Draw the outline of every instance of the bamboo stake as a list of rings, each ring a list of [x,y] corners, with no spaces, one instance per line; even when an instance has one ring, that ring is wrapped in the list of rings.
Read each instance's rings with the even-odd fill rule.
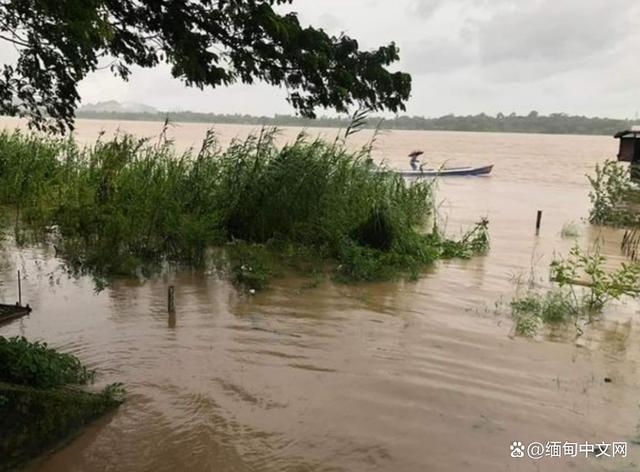
[[[168,291],[168,311],[170,314],[175,313],[175,287],[173,286],[169,286]]]
[[[543,211],[539,210],[537,211],[536,224],[536,233],[538,233],[540,229],[541,224],[542,212]]]
[[[22,298],[21,279],[21,273],[19,269],[18,271],[18,305],[21,306],[22,306]]]

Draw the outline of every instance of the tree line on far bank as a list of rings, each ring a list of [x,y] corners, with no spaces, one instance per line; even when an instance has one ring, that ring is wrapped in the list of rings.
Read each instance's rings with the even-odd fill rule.
[[[369,117],[368,127],[380,126],[385,129],[458,131],[496,132],[601,135],[612,135],[621,130],[627,129],[634,123],[630,120],[570,115],[563,113],[554,113],[547,115],[541,115],[535,110],[526,115],[518,115],[514,113],[507,115],[500,113],[494,116],[483,113],[475,115],[459,116],[451,114],[435,118],[405,115],[383,120],[379,117]],[[350,122],[350,117],[321,117],[310,119],[292,115],[258,116],[243,114],[223,114],[180,111],[167,113],[86,111],[81,108],[77,113],[78,118],[148,121],[164,121],[167,117],[170,121],[227,124],[245,124],[261,126],[289,126],[346,128]]]

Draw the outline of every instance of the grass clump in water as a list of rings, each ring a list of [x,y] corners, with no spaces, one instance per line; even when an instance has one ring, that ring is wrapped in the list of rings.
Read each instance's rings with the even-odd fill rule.
[[[344,141],[310,140],[302,133],[295,142],[280,148],[275,145],[276,130],[265,130],[242,141],[236,140],[224,151],[209,132],[199,152],[177,153],[170,142],[163,140],[156,144],[124,134],[82,149],[73,142],[5,131],[0,134],[0,203],[15,210],[17,232],[24,241],[26,236],[52,243],[73,272],[88,272],[100,278],[134,274],[145,276],[168,263],[193,267],[206,266],[212,246],[229,249],[231,278],[255,289],[265,287],[271,274],[278,272],[270,265],[284,261],[276,249],[275,257],[264,257],[264,252],[283,247],[306,248],[295,253],[311,255],[319,261],[332,261],[340,277],[352,280],[386,279],[404,274],[414,275],[424,266],[441,257],[467,257],[485,250],[488,245],[486,221],[478,226],[460,241],[450,241],[435,231],[425,234],[423,230],[433,213],[433,183],[429,180],[409,183],[396,173],[372,167],[369,146],[358,152],[347,151]],[[248,257],[259,261],[242,262]]]
[[[460,240],[455,240],[447,239],[441,236],[442,253],[442,257],[447,258],[469,258],[475,255],[484,254],[489,250],[490,244],[488,230],[488,226],[489,222],[487,218],[483,218],[462,236]],[[437,233],[437,229],[434,229],[434,233]]]
[[[561,323],[566,322],[572,319],[574,312],[574,308],[571,304],[571,299],[566,291],[559,289],[552,289],[543,294],[534,292],[530,292],[522,297],[512,300],[511,305],[512,315],[515,321],[515,331],[518,335],[531,337],[535,335],[540,326],[546,323]]]
[[[563,224],[562,228],[560,233],[562,238],[571,239],[578,238],[581,234],[580,226],[574,221],[570,221]]]
[[[523,296],[514,298],[511,303],[511,310],[515,323],[515,334],[533,336],[541,325],[573,321],[578,328],[578,321],[585,319],[588,323],[601,314],[606,304],[626,296],[634,298],[640,297],[640,263],[623,263],[616,269],[606,270],[607,258],[601,254],[597,244],[592,252],[586,252],[576,245],[570,252],[567,258],[553,260],[550,267],[550,277],[555,286],[543,293],[530,290]]]

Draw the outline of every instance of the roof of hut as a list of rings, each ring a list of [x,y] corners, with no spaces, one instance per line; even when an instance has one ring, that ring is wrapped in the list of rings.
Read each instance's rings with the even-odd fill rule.
[[[640,126],[636,125],[633,125],[629,130],[621,131],[615,134],[613,138],[638,138],[639,135],[640,137]]]

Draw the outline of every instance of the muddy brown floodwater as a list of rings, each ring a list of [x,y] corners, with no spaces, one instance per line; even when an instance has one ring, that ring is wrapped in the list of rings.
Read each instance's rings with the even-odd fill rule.
[[[376,157],[398,167],[408,165],[405,155],[414,148],[424,149],[429,163],[496,164],[491,177],[443,179],[439,186],[440,213],[447,218],[447,230],[454,234],[483,215],[490,219],[491,251],[484,257],[438,263],[418,281],[347,286],[324,282],[311,289],[307,279],[276,280],[272,289],[253,297],[242,296],[223,281],[205,273],[180,273],[144,282],[123,280],[97,295],[90,279],[69,280],[58,271],[60,263],[44,249],[8,250],[0,276],[3,299],[15,299],[15,269],[23,270],[23,294],[35,309],[29,317],[0,328],[0,336],[24,335],[73,353],[100,372],[98,383],[124,382],[129,399],[115,414],[98,422],[65,447],[33,465],[36,471],[478,471],[638,471],[637,427],[640,417],[638,305],[633,300],[614,305],[578,339],[568,335],[532,340],[508,337],[513,327],[506,307],[518,276],[528,277],[532,267],[541,280],[554,253],[566,253],[575,241],[560,237],[562,225],[573,220],[581,227],[583,247],[601,238],[605,253],[618,261],[621,232],[594,228],[580,221],[588,212],[588,186],[585,176],[596,163],[616,155],[616,143],[611,137],[597,137],[397,131],[382,134],[377,141]],[[512,459],[508,448],[512,441],[629,442],[629,453],[626,459]],[[172,130],[178,145],[185,148],[201,139],[208,125],[181,124]],[[112,133],[116,122],[79,121],[78,139],[89,141],[102,129]],[[142,135],[156,135],[161,124],[124,122],[118,127]],[[169,320],[166,313],[167,285],[177,285],[177,316]],[[223,143],[251,129],[243,126],[216,126]],[[539,237],[534,228],[537,209],[544,211]],[[280,139],[291,139],[299,130],[285,129]],[[367,141],[368,133],[359,134],[352,145]],[[309,130],[333,137],[335,130]]]

